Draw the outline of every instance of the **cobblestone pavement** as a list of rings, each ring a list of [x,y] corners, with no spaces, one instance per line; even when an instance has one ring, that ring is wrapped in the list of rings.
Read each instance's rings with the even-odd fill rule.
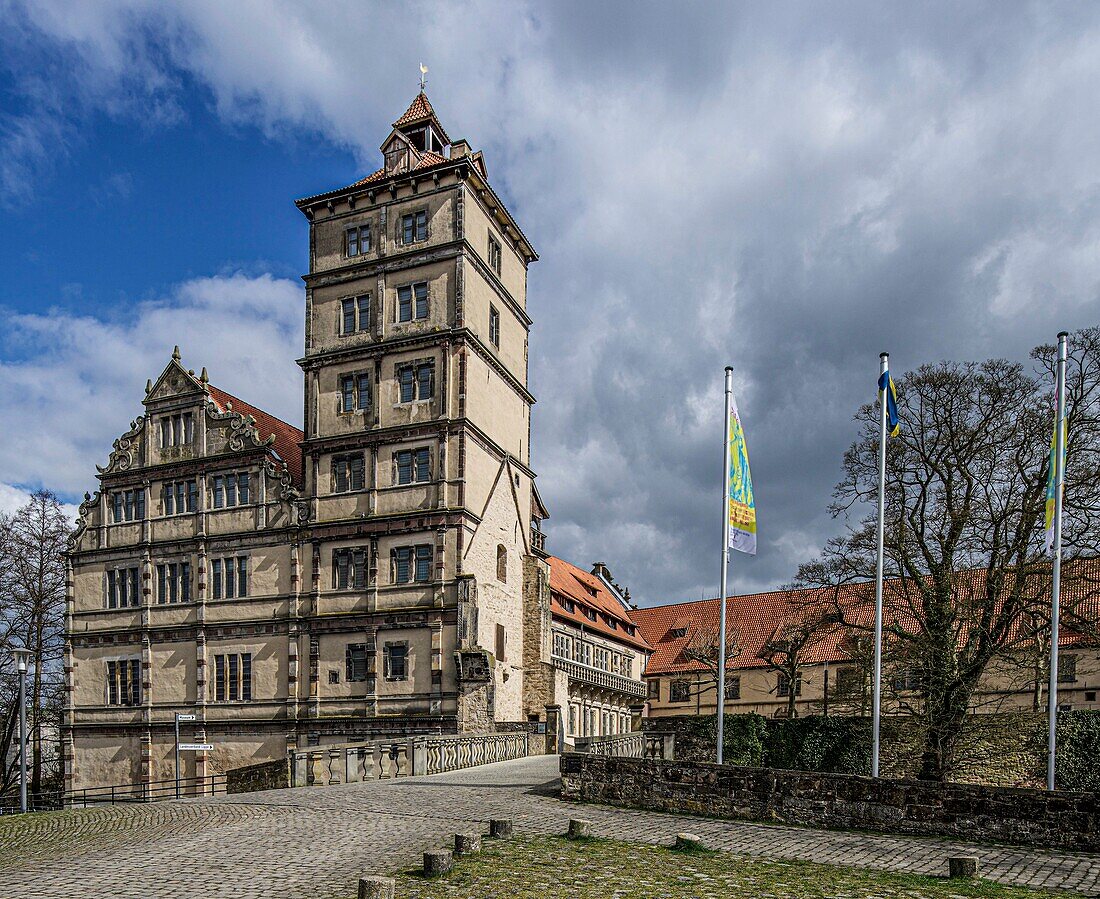
[[[421,851],[449,845],[454,831],[474,829],[492,817],[512,817],[519,833],[562,833],[570,815],[594,820],[598,835],[647,842],[664,842],[683,829],[698,833],[712,846],[753,855],[933,874],[944,873],[947,855],[980,854],[983,875],[1002,882],[1028,886],[1070,889],[1100,896],[1100,855],[1059,853],[1000,846],[976,846],[948,840],[883,836],[723,821],[564,803],[555,797],[557,758],[536,757],[431,777],[260,793],[39,815],[28,819],[0,819],[0,895],[8,899],[200,899],[273,897],[320,899],[354,895],[355,880],[363,873],[388,873],[417,864]]]

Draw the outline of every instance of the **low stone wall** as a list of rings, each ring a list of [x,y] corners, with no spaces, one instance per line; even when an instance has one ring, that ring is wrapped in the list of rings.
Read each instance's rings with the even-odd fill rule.
[[[229,794],[253,792],[262,790],[288,788],[290,784],[290,773],[288,760],[284,758],[276,761],[256,764],[226,771],[227,783],[226,790]]]
[[[728,766],[704,763],[571,754],[561,757],[562,798],[670,812],[838,829],[947,836],[973,841],[991,841],[1078,851],[1100,851],[1100,794],[874,779],[868,777]]]

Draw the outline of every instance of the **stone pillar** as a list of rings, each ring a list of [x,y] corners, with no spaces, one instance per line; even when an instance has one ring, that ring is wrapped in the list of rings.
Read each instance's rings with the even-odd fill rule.
[[[545,753],[551,755],[560,753],[564,742],[564,734],[562,726],[561,706],[557,704],[547,704],[545,708],[546,714],[546,732],[545,736],[546,744]]]

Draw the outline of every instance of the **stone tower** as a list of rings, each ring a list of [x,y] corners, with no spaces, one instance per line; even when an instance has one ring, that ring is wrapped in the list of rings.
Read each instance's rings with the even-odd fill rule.
[[[305,383],[303,460],[312,578],[304,587],[302,617],[308,636],[310,715],[322,739],[395,732],[491,730],[494,721],[523,721],[523,587],[541,559],[538,503],[530,461],[530,412],[534,399],[527,388],[529,318],[525,309],[526,273],[536,254],[488,181],[485,159],[464,141],[450,139],[423,91],[396,122],[381,146],[383,167],[352,185],[297,201],[310,224],[303,368]],[[360,669],[349,653],[363,646]]]

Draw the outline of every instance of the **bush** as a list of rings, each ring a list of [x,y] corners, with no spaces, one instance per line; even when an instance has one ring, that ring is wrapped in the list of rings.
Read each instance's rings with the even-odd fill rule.
[[[870,774],[871,721],[864,718],[811,716],[802,718],[768,720],[764,756],[768,767],[845,774]]]
[[[1100,713],[1093,711],[1068,711],[1058,713],[1055,782],[1059,789],[1082,791],[1100,791]]]

